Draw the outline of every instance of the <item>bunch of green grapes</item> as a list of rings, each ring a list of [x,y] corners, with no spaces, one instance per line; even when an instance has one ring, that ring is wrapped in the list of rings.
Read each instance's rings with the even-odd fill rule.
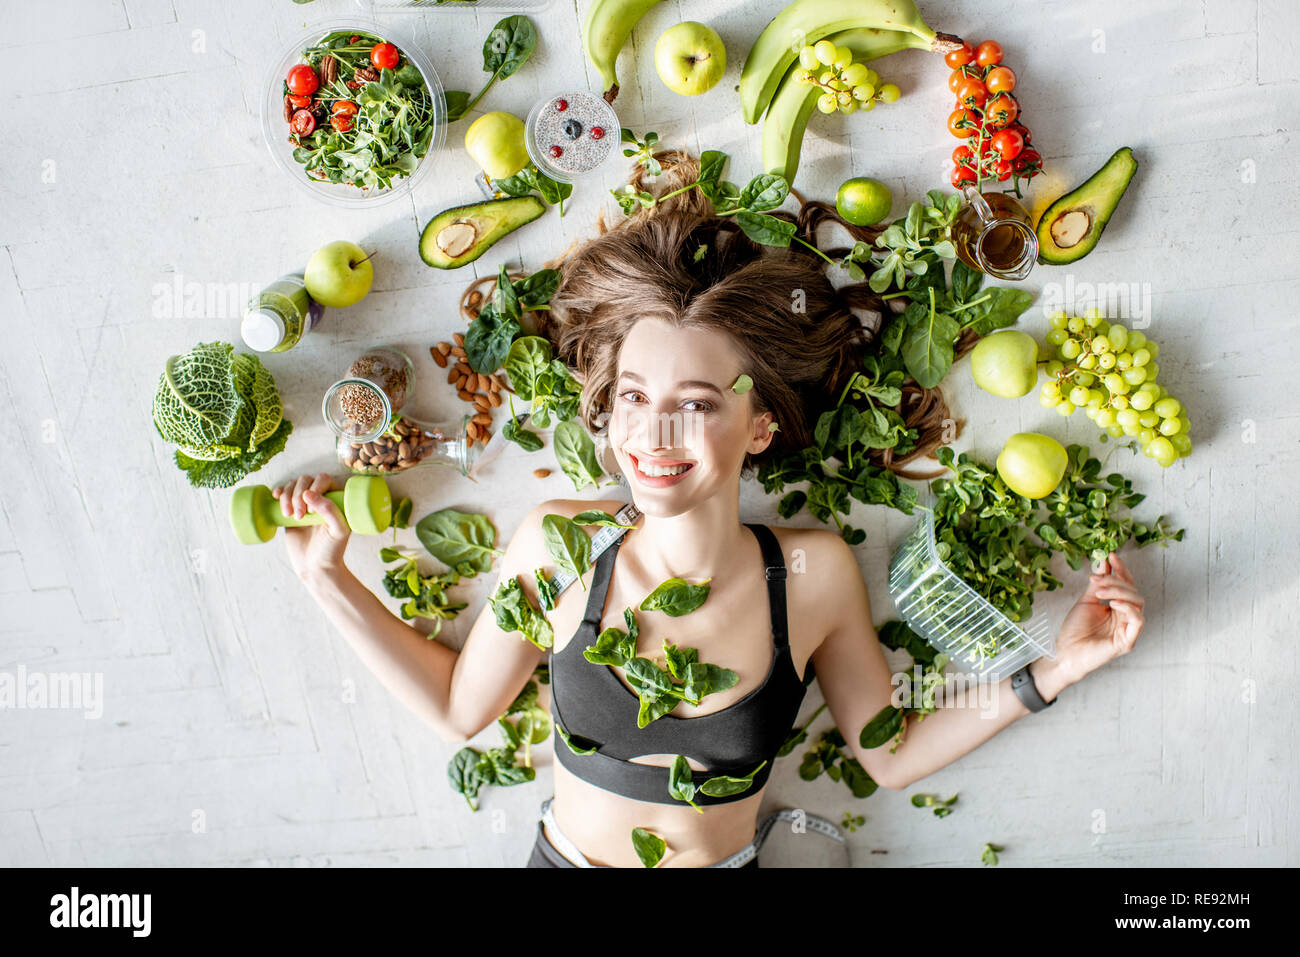
[[[1156,382],[1158,346],[1141,332],[1107,322],[1095,307],[1078,318],[1059,311],[1051,317],[1052,330],[1047,334],[1048,345],[1056,347],[1059,358],[1046,363],[1047,382],[1041,388],[1040,403],[1066,417],[1080,408],[1112,437],[1128,436],[1137,439],[1144,453],[1166,468],[1192,451],[1187,414],[1179,400]]]
[[[900,98],[899,86],[891,83],[881,84],[879,75],[862,63],[854,63],[852,52],[846,47],[837,47],[831,41],[823,39],[814,44],[802,46],[799,56],[800,68],[795,75],[796,82],[820,87],[825,91],[817,100],[818,108],[822,113],[868,111],[874,108],[876,102],[893,103]]]

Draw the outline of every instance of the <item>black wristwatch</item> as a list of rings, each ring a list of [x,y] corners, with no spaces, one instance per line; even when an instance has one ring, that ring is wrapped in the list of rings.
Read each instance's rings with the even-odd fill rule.
[[[1025,665],[1011,676],[1011,685],[1017,696],[1030,712],[1038,712],[1055,703],[1055,698],[1050,703],[1044,700],[1036,687],[1029,669],[1029,665]]]

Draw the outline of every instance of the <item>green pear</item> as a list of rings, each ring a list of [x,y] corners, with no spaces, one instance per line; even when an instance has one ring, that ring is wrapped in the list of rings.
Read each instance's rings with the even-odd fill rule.
[[[996,472],[1007,487],[1017,494],[1033,499],[1044,498],[1056,488],[1064,475],[1068,462],[1067,452],[1059,442],[1049,436],[1036,433],[1018,433],[1008,439],[996,461]]]
[[[983,337],[972,350],[970,366],[972,376],[976,384],[993,395],[1009,398],[1024,396],[1033,389],[1037,378],[1038,345],[1034,339],[1026,333],[1015,330],[1003,330]]]

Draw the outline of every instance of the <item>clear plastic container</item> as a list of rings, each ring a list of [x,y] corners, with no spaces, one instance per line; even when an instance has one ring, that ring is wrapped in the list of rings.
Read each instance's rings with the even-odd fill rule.
[[[433,64],[416,46],[404,30],[359,17],[319,21],[301,33],[271,66],[265,78],[261,119],[265,142],[276,164],[300,187],[326,203],[345,208],[373,207],[385,204],[408,194],[436,162],[434,157],[445,141],[447,112],[443,86]],[[303,61],[302,52],[331,32],[353,30],[378,36],[392,43],[420,72],[433,100],[433,135],[427,151],[410,174],[393,180],[388,188],[371,187],[365,188],[343,183],[331,183],[309,175],[304,166],[293,158],[295,146],[290,140],[290,131],[284,117],[284,79],[291,67]]]
[[[512,11],[537,11],[550,6],[553,0],[444,0],[440,3],[435,0],[353,0],[360,9],[374,13],[422,13],[428,11],[459,11],[472,14],[476,9],[508,9]]]
[[[923,517],[897,548],[890,566],[890,592],[900,617],[936,650],[948,655],[957,669],[995,682],[1036,659],[1045,656],[1055,658],[1055,637],[1046,614],[1040,610],[1026,622],[1017,625],[944,565],[937,552],[933,511],[926,508]]]
[[[587,90],[572,89],[556,93],[540,100],[532,107],[525,121],[525,145],[531,159],[539,171],[560,182],[570,183],[600,166],[615,152],[621,141],[621,131],[617,114],[601,95]]]

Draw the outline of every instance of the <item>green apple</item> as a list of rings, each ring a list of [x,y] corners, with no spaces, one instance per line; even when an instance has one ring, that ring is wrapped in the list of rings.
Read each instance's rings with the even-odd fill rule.
[[[351,306],[363,299],[370,290],[373,280],[373,270],[369,255],[358,245],[348,241],[335,241],[319,248],[309,259],[304,274],[304,280],[308,294],[317,302],[326,307],[339,308]]]
[[[492,111],[481,116],[468,127],[465,134],[465,148],[488,176],[493,179],[501,179],[514,175],[531,162],[525,143],[525,125],[516,115],[502,111]]]
[[[659,77],[670,90],[685,96],[695,96],[706,92],[715,86],[726,72],[726,49],[718,33],[707,25],[694,21],[686,21],[669,28],[658,39],[655,46],[655,64]]]
[[[1000,397],[1013,398],[1025,395],[1033,389],[1037,378],[1038,345],[1034,339],[1026,333],[1015,330],[1005,330],[982,337],[971,352],[970,367],[974,382],[987,392]]]
[[[1068,462],[1067,452],[1059,442],[1049,436],[1036,433],[1018,433],[1008,439],[996,461],[996,472],[1007,487],[1017,494],[1033,499],[1044,498],[1056,488],[1064,475]]]

